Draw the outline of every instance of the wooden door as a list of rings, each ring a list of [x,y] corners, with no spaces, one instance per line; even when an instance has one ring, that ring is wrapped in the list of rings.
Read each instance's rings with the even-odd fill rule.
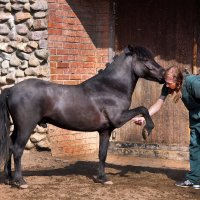
[[[174,65],[186,68],[190,71],[192,71],[193,60],[194,56],[194,46],[195,30],[198,31],[197,25],[198,17],[198,4],[196,0],[175,0],[171,1],[167,0],[131,0],[127,1],[121,0],[115,0],[115,48],[116,52],[121,51],[127,44],[140,45],[149,48],[154,54],[157,61],[165,68]],[[155,128],[152,134],[148,139],[147,143],[153,143],[167,145],[187,146],[189,142],[188,113],[181,100],[176,105],[172,101],[172,97],[168,97],[159,113],[153,116],[153,120],[155,123]],[[139,80],[133,95],[132,102],[132,107],[143,105],[148,108],[156,101],[159,96],[162,85],[144,80]],[[142,128],[130,121],[121,128],[116,130],[116,141],[125,141],[138,143],[142,142],[141,130]],[[199,57],[197,54],[197,63],[199,63]]]

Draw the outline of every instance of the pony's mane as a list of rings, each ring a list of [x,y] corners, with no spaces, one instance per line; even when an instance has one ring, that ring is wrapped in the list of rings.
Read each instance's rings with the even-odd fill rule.
[[[154,59],[153,54],[152,55],[151,51],[144,47],[140,46],[135,46],[133,47],[129,45],[127,49],[131,52],[126,53],[125,51],[126,56],[127,55],[131,55],[136,54],[138,58],[138,59],[143,60],[150,59]],[[121,54],[117,54],[119,55],[115,55],[113,58],[113,61],[111,62],[113,62],[119,58]],[[112,63],[106,63],[106,67],[107,67]],[[101,72],[104,70],[100,69],[99,72]]]
[[[143,47],[139,46],[135,46],[134,48],[133,46],[133,53],[137,55],[139,59],[143,60],[146,59],[153,59],[153,54],[147,49]]]

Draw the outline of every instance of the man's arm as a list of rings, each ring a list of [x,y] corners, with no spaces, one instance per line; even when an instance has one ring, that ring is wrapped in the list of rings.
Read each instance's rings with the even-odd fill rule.
[[[161,108],[166,98],[165,96],[160,96],[160,98],[150,107],[148,111],[149,111],[150,116],[151,116],[158,112]],[[145,121],[144,117],[135,117],[134,119],[133,117],[133,122],[138,125],[142,125]]]

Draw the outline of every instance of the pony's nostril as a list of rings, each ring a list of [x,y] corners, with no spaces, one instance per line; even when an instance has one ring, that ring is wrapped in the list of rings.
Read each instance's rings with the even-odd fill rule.
[[[162,71],[162,75],[164,78],[165,72],[166,70],[164,68]]]

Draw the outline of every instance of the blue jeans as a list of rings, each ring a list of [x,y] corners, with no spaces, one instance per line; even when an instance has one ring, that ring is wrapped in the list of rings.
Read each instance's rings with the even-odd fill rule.
[[[190,133],[190,143],[189,147],[190,159],[190,169],[189,173],[186,174],[186,179],[190,180],[192,183],[197,184],[199,185],[200,183],[200,128],[199,123],[198,123],[196,128],[191,128]]]

